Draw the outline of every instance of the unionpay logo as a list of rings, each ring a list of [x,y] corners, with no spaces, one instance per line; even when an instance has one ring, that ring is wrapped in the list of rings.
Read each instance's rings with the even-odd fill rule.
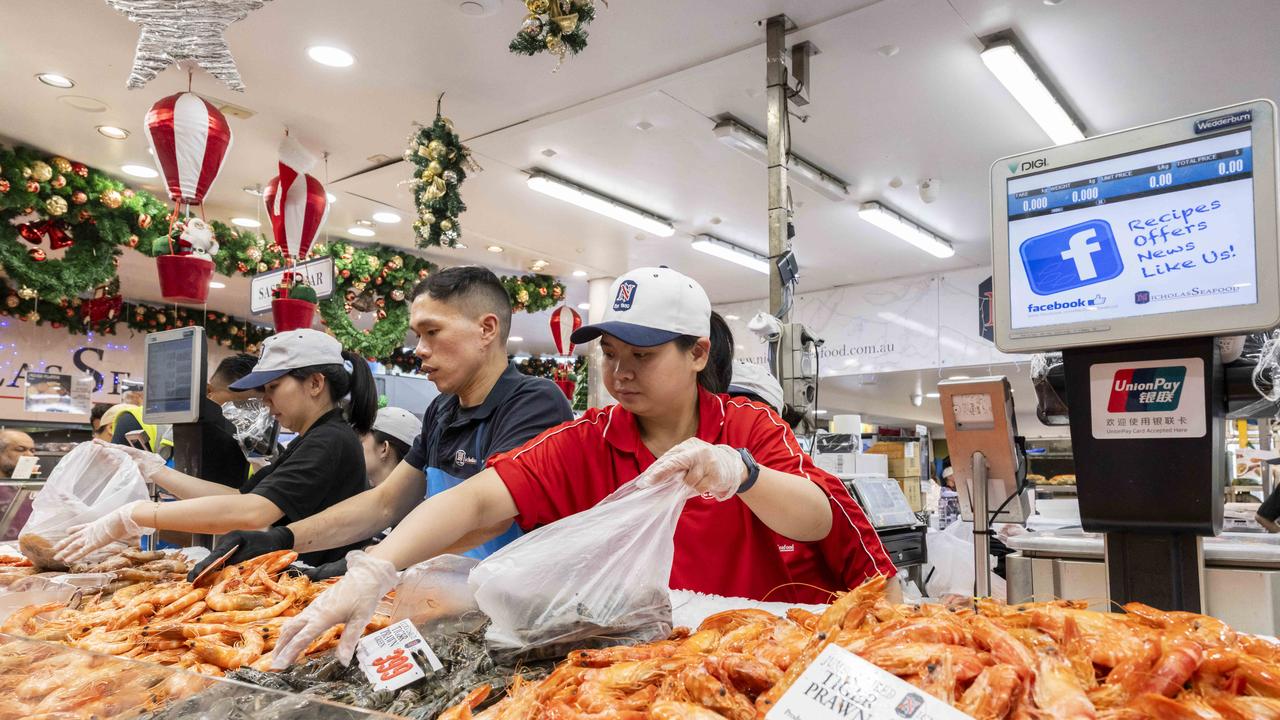
[[[1167,412],[1176,410],[1179,405],[1181,392],[1185,384],[1186,366],[1131,368],[1115,371],[1107,410],[1112,413],[1153,412]]]
[[[1020,253],[1031,290],[1038,295],[1050,295],[1113,279],[1123,273],[1123,262],[1111,226],[1104,220],[1091,220],[1030,238],[1021,244]]]
[[[636,282],[631,280],[625,280],[619,286],[613,307],[613,311],[625,311],[631,309],[638,287]]]

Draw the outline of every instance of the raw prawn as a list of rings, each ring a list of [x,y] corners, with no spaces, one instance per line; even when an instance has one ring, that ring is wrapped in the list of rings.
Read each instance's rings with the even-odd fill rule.
[[[975,679],[973,683],[964,693],[957,704],[958,709],[979,720],[1000,720],[1007,715],[1021,691],[1021,681],[1015,667],[1011,665],[1000,664],[986,668]]]

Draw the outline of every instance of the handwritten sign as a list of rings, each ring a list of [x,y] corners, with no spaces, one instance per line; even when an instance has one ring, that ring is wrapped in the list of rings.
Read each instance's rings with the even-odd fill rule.
[[[330,298],[334,291],[334,270],[332,257],[324,257],[297,264],[291,268],[285,268],[256,275],[251,278],[251,286],[250,311],[255,314],[265,312],[271,309],[272,291],[281,283],[286,272],[301,274],[306,284],[310,286],[316,291],[318,299]]]
[[[972,720],[970,716],[834,644],[826,647],[779,700],[766,716],[766,720],[875,720],[882,719],[925,720]]]

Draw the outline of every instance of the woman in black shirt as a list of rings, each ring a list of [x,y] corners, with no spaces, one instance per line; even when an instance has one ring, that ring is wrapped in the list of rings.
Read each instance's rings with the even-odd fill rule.
[[[376,414],[377,401],[373,378],[364,359],[342,350],[337,340],[323,333],[308,329],[276,334],[264,341],[261,358],[251,373],[230,386],[238,390],[263,388],[267,406],[282,426],[299,433],[275,463],[252,476],[239,491],[168,469],[159,456],[127,448],[144,475],[182,499],[176,502],[157,503],[142,501],[127,504],[94,522],[77,528],[54,548],[60,560],[70,563],[113,541],[133,537],[148,529],[214,534],[284,525],[315,514],[367,488],[363,453],[358,434],[370,431]],[[343,557],[348,547],[304,555],[303,560],[317,565]]]

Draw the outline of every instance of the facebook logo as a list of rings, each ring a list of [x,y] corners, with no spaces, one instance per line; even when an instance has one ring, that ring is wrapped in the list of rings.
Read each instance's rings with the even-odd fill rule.
[[[1118,277],[1123,272],[1123,262],[1110,225],[1104,220],[1091,220],[1027,239],[1020,247],[1020,252],[1031,290],[1038,295],[1048,295],[1078,288]]]

